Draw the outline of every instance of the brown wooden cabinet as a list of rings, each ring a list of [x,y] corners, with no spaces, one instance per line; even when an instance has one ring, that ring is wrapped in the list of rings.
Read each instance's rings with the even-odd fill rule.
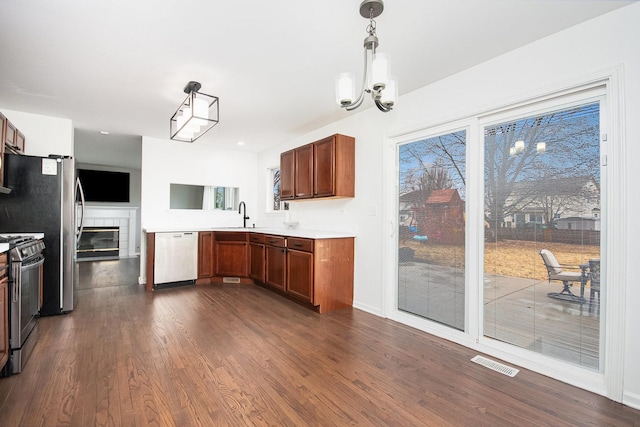
[[[25,141],[26,139],[24,134],[18,130],[16,128],[15,135],[15,143],[16,151],[20,154],[25,154],[25,146],[26,142]]]
[[[314,174],[313,168],[314,162],[314,146],[311,144],[310,144],[294,149],[295,157],[295,176],[294,186],[296,199],[303,199],[313,197],[313,192],[314,184],[313,180]]]
[[[16,127],[6,118],[4,125],[4,139],[5,149],[8,151],[15,152],[17,147],[15,143],[16,131]]]
[[[286,238],[279,236],[265,235],[265,284],[275,288],[281,291],[285,291],[286,281]]]
[[[321,140],[288,151],[281,154],[280,170],[281,174],[281,200],[287,200],[330,197],[355,197],[355,138],[339,134],[335,134]]]
[[[197,284],[204,283],[208,283],[215,274],[214,263],[214,235],[213,231],[204,231],[198,233],[198,278],[196,282]]]
[[[281,200],[291,200],[294,198],[295,164],[295,157],[294,150],[290,150],[280,154],[280,196]]]
[[[7,263],[7,252],[0,254],[0,369],[2,369],[8,360],[9,356],[9,301],[8,286]]]
[[[215,275],[222,277],[248,277],[248,260],[249,254],[248,250],[247,233],[243,232],[220,232],[216,231],[214,234],[215,247],[214,251],[215,265]]]
[[[280,184],[280,196],[281,200],[287,200],[313,198],[314,185],[313,181],[314,177],[313,173],[314,153],[314,149],[313,144],[309,144],[281,153],[280,172],[281,181]]]
[[[154,283],[155,246],[155,233],[151,232],[146,234],[146,261],[145,270],[146,282],[145,287],[146,291],[152,291]]]
[[[287,293],[304,301],[313,304],[314,265],[313,252],[313,240],[297,238],[289,238],[287,244],[288,244],[287,255],[287,270],[286,291]]]
[[[5,156],[4,155],[5,149],[4,144],[0,144],[0,187],[4,187],[4,160]]]
[[[263,283],[265,279],[265,247],[264,243],[265,239],[263,234],[257,233],[251,233],[249,236],[250,243],[249,248],[249,277],[261,283]]]
[[[314,197],[355,197],[355,140],[353,137],[337,134],[313,143],[314,147]]]
[[[5,139],[6,125],[7,119],[1,112],[0,114],[0,187],[4,186],[4,167]]]
[[[0,133],[1,137],[0,144],[1,145],[0,152],[0,177],[0,186],[2,185],[3,169],[2,163],[4,163],[4,153],[8,152],[16,154],[25,154],[25,135],[21,132],[9,121],[7,117],[0,113]]]
[[[259,283],[321,313],[351,307],[353,302],[354,258],[354,237],[317,239],[232,231],[205,231],[199,233],[198,268],[198,284],[226,282],[233,277],[232,283]],[[146,271],[148,292],[153,289],[155,233],[147,233],[147,262]]]

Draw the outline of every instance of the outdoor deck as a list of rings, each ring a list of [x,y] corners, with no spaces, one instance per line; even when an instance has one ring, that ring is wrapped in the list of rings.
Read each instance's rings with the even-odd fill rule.
[[[486,275],[484,286],[484,335],[581,366],[597,370],[599,365],[599,346],[600,312],[596,299],[593,307],[589,306],[589,287],[585,289],[586,304],[563,301],[549,297],[548,292],[560,292],[563,284],[506,276]],[[459,270],[420,262],[404,262],[399,265],[400,280],[399,299],[401,309],[462,330],[464,323],[464,278]],[[579,286],[575,286],[573,292],[579,294]]]

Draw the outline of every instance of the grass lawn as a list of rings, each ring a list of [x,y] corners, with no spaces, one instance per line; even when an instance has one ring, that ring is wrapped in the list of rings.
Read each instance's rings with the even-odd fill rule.
[[[501,275],[542,280],[547,280],[547,272],[539,253],[540,249],[548,249],[554,254],[559,263],[576,265],[588,262],[589,258],[600,258],[600,247],[593,245],[580,245],[540,242],[506,240],[498,242],[485,243],[485,272]],[[409,240],[400,244],[401,247],[409,247],[415,250],[414,257],[436,265],[464,267],[464,246],[437,245]]]

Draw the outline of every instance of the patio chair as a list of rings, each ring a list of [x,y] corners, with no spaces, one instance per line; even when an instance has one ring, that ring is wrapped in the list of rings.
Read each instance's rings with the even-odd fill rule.
[[[575,265],[564,265],[559,263],[553,254],[553,253],[545,249],[539,251],[548,273],[549,284],[552,280],[561,281],[563,285],[563,289],[559,292],[552,292],[547,294],[549,297],[572,302],[584,303],[585,301],[582,295],[582,288],[586,282],[586,278],[584,272],[572,271],[567,271],[563,270],[563,267],[568,268],[581,269],[581,266]],[[574,282],[580,282],[581,286],[581,295],[579,296],[572,293],[571,288]]]
[[[590,294],[589,311],[591,311],[594,306],[593,305],[595,294],[596,292],[598,295],[598,303],[597,307],[599,312],[600,304],[600,259],[589,259],[589,270],[590,290]]]

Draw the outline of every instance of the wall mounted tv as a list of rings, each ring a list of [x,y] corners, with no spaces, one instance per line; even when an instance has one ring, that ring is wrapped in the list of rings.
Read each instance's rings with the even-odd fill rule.
[[[110,171],[83,169],[78,169],[77,173],[83,188],[85,199],[88,202],[130,202],[130,173]]]

